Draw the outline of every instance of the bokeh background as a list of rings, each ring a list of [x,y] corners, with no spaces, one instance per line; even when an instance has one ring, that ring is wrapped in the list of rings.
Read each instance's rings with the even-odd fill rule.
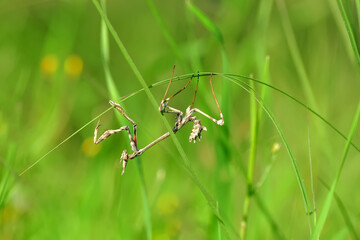
[[[109,62],[104,61],[100,15],[91,1],[79,0],[15,0],[0,1],[0,239],[214,239],[239,238],[243,230],[244,208],[248,210],[245,239],[308,239],[310,235],[308,216],[289,156],[273,124],[264,112],[259,122],[253,179],[257,189],[247,208],[244,203],[247,193],[247,173],[251,142],[251,96],[241,88],[220,77],[214,77],[215,92],[225,114],[225,126],[221,127],[202,117],[202,122],[208,129],[201,142],[189,143],[190,125],[183,128],[176,135],[190,162],[195,175],[214,201],[225,223],[225,228],[221,226],[203,193],[184,168],[184,163],[170,137],[144,153],[138,161],[131,160],[123,177],[119,160],[123,149],[130,149],[125,132],[111,137],[99,145],[92,144],[95,121],[52,152],[22,176],[18,175],[58,144],[108,108],[108,100],[112,98],[106,79],[105,71],[109,70],[120,95],[126,95],[142,88],[111,35],[104,41],[109,43]],[[359,98],[360,86],[358,66],[336,1],[282,0],[167,1],[110,1],[106,3],[107,15],[147,84],[153,84],[170,77],[172,68],[176,64],[175,76],[198,72],[224,72],[249,76],[266,81],[310,106],[343,133],[348,134]],[[282,128],[297,161],[308,193],[318,216],[328,191],[322,182],[331,185],[339,166],[346,141],[303,107],[275,91],[258,84],[254,88],[259,94],[264,90],[264,99]],[[339,208],[339,201],[333,201],[322,235],[322,239],[353,239],[360,234],[359,152],[351,147],[336,192],[344,208]],[[128,114],[138,125],[138,144],[142,147],[164,133],[166,128],[143,91],[122,103]],[[218,114],[207,77],[201,77],[195,106],[214,116]],[[128,124],[116,111],[110,111],[101,117],[102,125],[100,130],[120,128],[119,123]],[[191,103],[195,85],[194,80],[188,89],[174,99],[173,106],[183,110]],[[359,29],[355,3],[345,1],[345,6],[355,29]],[[159,103],[162,98],[167,84],[150,89]],[[201,21],[194,7],[217,27],[213,32]],[[169,91],[174,92],[185,85],[186,81],[176,81]],[[360,133],[358,127],[352,141],[360,147]],[[173,116],[165,116],[172,126]],[[344,219],[344,213],[348,213],[349,224]]]

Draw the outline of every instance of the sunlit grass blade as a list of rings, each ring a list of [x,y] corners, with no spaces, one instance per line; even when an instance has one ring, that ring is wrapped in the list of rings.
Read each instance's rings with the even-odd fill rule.
[[[286,239],[284,234],[281,230],[281,229],[272,217],[271,213],[269,211],[265,205],[264,201],[256,194],[254,197],[256,203],[258,207],[259,207],[269,223],[273,232],[276,236],[276,239]]]
[[[214,73],[214,75],[221,75],[238,78],[245,79],[264,85],[284,95],[298,104],[308,110],[318,118],[332,129],[339,135],[344,139],[347,140],[347,137],[338,129],[332,124],[328,121],[315,110],[307,105],[296,98],[287,93],[280,89],[269,84],[247,76],[235,74],[226,74]],[[353,143],[351,141],[351,145],[356,149],[356,151],[360,152],[360,148]]]
[[[23,175],[25,173],[36,165],[38,164],[51,153],[61,146],[73,137],[102,116],[114,108],[110,107],[104,111],[86,123],[81,127],[66,138],[58,144],[43,155],[37,160],[20,173],[19,176]],[[119,104],[130,98],[144,91],[144,87],[130,94],[128,94],[116,100]],[[168,83],[170,79],[164,79],[166,80],[159,81],[156,83],[149,85],[148,88],[151,88],[163,85]],[[175,81],[173,82],[182,80],[187,79],[193,75],[194,74],[187,74],[185,75],[179,76],[172,80]]]
[[[144,220],[146,231],[147,240],[148,239],[152,239],[152,229],[151,212],[148,195],[147,193],[145,180],[141,162],[140,158],[136,159],[137,167],[140,179],[141,185],[142,202],[144,210]]]
[[[269,84],[247,76],[235,74],[231,74],[213,73],[213,75],[226,76],[237,78],[245,79],[251,81],[261,84],[278,92],[282,94],[296,103],[308,110],[329,127],[345,140],[348,138],[337,128],[317,112],[296,98],[278,88],[273,86]],[[33,167],[37,164],[47,156],[66,142],[70,139],[88,126],[102,116],[112,109],[112,107],[110,107],[86,123],[81,127],[58,144],[47,152],[22,172],[19,176],[20,176]],[[130,98],[131,98],[146,90],[142,88],[132,93],[122,97],[116,101],[119,103],[123,102]],[[192,76],[194,77],[198,75],[191,73],[192,74],[187,74],[179,76],[174,77],[173,82],[180,81],[188,79]],[[149,89],[167,84],[170,79],[165,79],[152,84],[148,86]],[[199,75],[201,77],[208,77],[212,73],[206,72],[200,72]],[[351,141],[351,146],[358,152],[360,153],[360,148]]]
[[[308,142],[309,160],[310,179],[310,181],[312,196],[313,209],[311,213],[315,226],[316,224],[317,219],[316,206],[315,193],[313,175],[313,165],[312,161],[311,144],[310,134],[309,119],[309,114],[307,114],[307,132]]]
[[[319,219],[318,224],[317,224],[311,237],[312,240],[318,239],[325,224],[329,210],[330,210],[332,200],[334,196],[336,187],[339,181],[342,170],[346,159],[353,135],[355,131],[358,121],[360,113],[360,101],[359,101],[356,112],[354,116],[352,124],[343,153],[340,165],[338,169],[337,173],[326,198]],[[360,56],[358,50],[354,33],[347,15],[344,8],[342,1],[338,0],[337,3],[346,27],[354,54],[358,65],[360,69]]]
[[[301,56],[295,36],[293,31],[285,4],[283,0],[276,0],[277,4],[280,14],[286,38],[288,43],[292,58],[294,62],[296,69],[301,81],[302,87],[306,95],[309,105],[313,106],[314,110],[318,110],[318,108],[313,91],[311,87],[309,78],[307,73],[303,62]]]
[[[327,196],[321,212],[319,216],[318,222],[312,234],[311,239],[314,240],[319,238],[323,227],[325,224],[326,219],[331,206],[331,204],[337,184],[338,184],[340,177],[350,146],[351,140],[355,132],[358,121],[360,114],[360,101],[359,101],[356,112],[354,116],[349,134],[348,139],[345,146],[342,157],[341,162],[334,180],[332,184],[329,192]]]
[[[358,48],[356,41],[355,34],[356,31],[353,30],[348,17],[344,8],[343,2],[341,0],[337,0],[338,7],[341,13],[341,15],[345,24],[346,29],[348,33],[349,38],[353,52],[355,56],[358,65],[360,68],[360,56]],[[357,0],[357,6],[359,9],[359,4]]]
[[[92,123],[105,114],[113,108],[111,107],[110,107],[88,122],[81,127],[73,133],[58,144],[57,145],[42,156],[32,164],[20,173],[19,176],[23,175],[25,173],[36,165],[50,154],[74,136],[80,132]]]
[[[109,49],[108,32],[105,24],[103,20],[101,23],[101,52],[105,77],[106,85],[109,92],[111,98],[114,99],[118,99],[120,98],[120,94],[117,89],[110,70],[109,63],[110,60]],[[118,117],[119,122],[121,123],[122,121],[123,120]],[[102,0],[102,4],[105,5],[105,0]]]
[[[243,209],[243,217],[242,222],[240,228],[240,235],[241,239],[245,239],[246,230],[250,203],[254,194],[255,189],[254,188],[254,172],[255,160],[258,142],[259,125],[261,120],[262,113],[262,109],[257,107],[257,103],[255,98],[251,94],[250,97],[250,151],[248,159],[247,182],[247,186]],[[264,67],[263,74],[263,82],[268,82],[269,60],[267,57]],[[265,91],[263,86],[261,94],[262,94],[261,99],[264,99]],[[250,87],[255,90],[254,82],[250,82]]]
[[[224,75],[224,78],[227,79],[242,88],[254,97],[260,106],[261,106],[268,116],[273,123],[281,138],[284,144],[290,158],[295,174],[295,176],[297,180],[304,203],[305,210],[306,216],[311,210],[310,203],[309,199],[303,180],[298,164],[295,158],[287,140],[284,133],[277,120],[271,111],[267,107],[264,103],[263,100],[257,97],[255,91],[247,84],[239,79],[237,79],[227,75]],[[311,217],[310,221],[314,220]]]
[[[297,42],[293,28],[291,24],[290,19],[286,5],[285,0],[276,0],[277,5],[280,15],[286,39],[287,44],[289,48],[294,65],[300,80],[301,85],[306,97],[308,105],[317,111],[319,111],[319,106],[315,98],[315,95],[313,91],[312,87],[310,83],[311,80],[305,67],[304,61],[301,56],[299,46]],[[323,151],[327,156],[330,160],[334,155],[332,150],[329,146],[328,139],[326,136],[325,131],[322,124],[316,123],[316,130],[318,131],[320,138],[322,138],[324,142],[323,147]]]
[[[153,0],[146,0],[150,9],[152,13],[159,25],[164,36],[177,58],[180,62],[185,71],[188,72],[190,71],[190,67],[185,58],[184,55],[178,45],[174,38],[167,27],[164,20],[160,14]]]
[[[11,188],[12,183],[13,185],[12,172],[12,167],[14,163],[15,159],[16,149],[16,145],[13,143],[9,143],[7,151],[6,162],[2,164],[4,164],[4,166],[0,166],[0,174],[1,172],[0,179],[0,212],[4,207]]]
[[[352,238],[355,240],[359,240],[360,238],[349,215],[348,211],[345,206],[341,199],[335,191],[334,193],[334,198],[338,206],[341,213],[348,228],[350,233],[352,234]],[[330,190],[330,188],[324,181],[320,179],[320,181],[326,188],[326,189]]]
[[[208,31],[214,35],[221,45],[222,49],[221,50],[222,62],[223,66],[222,68],[224,73],[228,73],[230,71],[230,67],[229,63],[225,49],[224,39],[222,34],[220,30],[213,22],[209,17],[208,17],[198,8],[189,0],[185,0],[188,7],[191,11],[199,20],[204,26]]]
[[[226,234],[230,237],[228,229],[217,210],[216,203],[210,194],[201,183],[196,174],[191,166],[190,162],[185,152],[177,138],[173,132],[171,127],[167,120],[163,117],[161,117],[162,121],[170,135],[181,157],[183,165],[191,178],[196,184],[200,189],[207,201],[209,205],[213,212],[217,217]],[[110,22],[104,13],[98,1],[96,0],[92,0],[101,17],[105,22],[108,28],[120,50],[140,83],[144,89],[146,94],[150,101],[155,111],[158,111],[158,104],[155,99],[155,98],[149,89],[145,81],[137,67],[130,56],[120,38]]]
[[[231,219],[233,210],[232,212],[231,206],[233,205],[231,195],[231,180],[226,182],[222,181],[221,178],[222,172],[225,171],[229,175],[230,171],[229,164],[229,159],[231,159],[231,150],[228,144],[219,144],[219,142],[227,142],[229,138],[230,133],[229,129],[230,121],[230,102],[231,96],[230,87],[228,82],[224,82],[221,94],[221,107],[223,115],[227,122],[223,127],[220,138],[214,139],[214,144],[216,155],[217,163],[215,175],[215,186],[217,194],[217,199],[222,207],[227,209],[225,210]],[[188,0],[186,4],[188,8],[196,17],[209,32],[217,39],[221,46],[222,68],[222,72],[229,72],[230,68],[229,61],[225,49],[225,44],[223,36],[220,30],[210,18],[203,12]],[[203,87],[203,84],[199,85]],[[220,237],[221,240],[221,234]]]
[[[254,193],[254,185],[253,183],[255,159],[257,147],[257,142],[259,125],[259,121],[257,111],[257,106],[255,98],[252,97],[252,95],[249,95],[250,99],[249,104],[250,102],[250,150],[248,158],[248,163],[246,189],[246,195],[244,200],[243,213],[243,217],[240,228],[240,238],[245,240],[245,232],[247,227],[247,223],[250,204],[252,198]],[[254,82],[250,82],[250,87],[254,89]]]
[[[206,15],[189,0],[186,0],[186,3],[189,8],[202,23],[208,30],[210,32],[215,36],[222,46],[223,44],[224,46],[224,40],[222,35],[219,29]]]
[[[101,20],[101,51],[103,59],[103,64],[105,75],[108,90],[112,99],[119,99],[120,95],[112,76],[109,65],[109,47],[108,30],[104,21],[105,20]],[[144,214],[144,220],[146,232],[147,239],[150,240],[152,237],[152,227],[150,206],[147,194],[145,181],[141,165],[141,157],[136,158],[136,163],[141,185],[141,191],[142,199]],[[125,122],[121,119],[119,114],[117,114],[120,126],[125,125],[121,123]],[[103,9],[106,9],[106,0],[102,0],[102,5]],[[103,10],[105,15],[107,10]]]
[[[355,1],[356,5],[356,9],[357,21],[357,25],[360,26],[360,0],[357,0]]]

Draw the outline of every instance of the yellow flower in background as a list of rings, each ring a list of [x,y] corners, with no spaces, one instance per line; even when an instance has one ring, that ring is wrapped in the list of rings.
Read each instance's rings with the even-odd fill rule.
[[[57,70],[58,66],[58,58],[54,55],[47,55],[45,56],[44,56],[41,62],[41,72],[46,75],[50,75],[54,74]]]
[[[98,145],[94,144],[93,139],[94,138],[86,138],[82,144],[82,148],[81,146],[83,152],[86,156],[90,156],[90,157],[94,156],[98,154],[101,148],[101,145]]]
[[[65,73],[69,76],[73,78],[79,77],[82,72],[83,68],[83,62],[80,56],[73,54],[75,55],[71,55],[66,58],[64,66]]]

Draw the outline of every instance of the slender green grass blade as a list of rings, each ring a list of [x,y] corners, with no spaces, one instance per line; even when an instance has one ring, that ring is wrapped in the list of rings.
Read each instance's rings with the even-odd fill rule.
[[[356,6],[356,10],[357,20],[357,24],[360,28],[360,0],[356,0],[355,2]]]
[[[238,78],[239,79],[246,79],[266,86],[284,95],[298,104],[308,110],[323,122],[327,125],[339,135],[344,139],[347,140],[347,137],[339,130],[316,111],[312,108],[307,105],[296,98],[287,93],[282,90],[267,83],[258,80],[253,78],[248,77],[243,75],[232,74],[228,74],[212,73],[215,75],[220,75]],[[360,148],[353,143],[351,141],[351,145],[356,149],[356,151],[360,152]]]
[[[6,160],[5,164],[1,172],[1,167],[0,169],[0,173],[2,173],[0,179],[0,211],[4,208],[5,204],[13,183],[12,175],[11,173],[12,167],[14,163],[16,151],[16,147],[15,143],[11,142],[8,146]]]
[[[318,108],[310,83],[304,64],[301,58],[301,56],[296,40],[295,35],[293,31],[285,4],[283,0],[276,0],[278,8],[280,13],[281,19],[285,33],[286,38],[288,43],[292,58],[301,81],[302,86],[306,95],[309,105],[313,106],[316,111]]]
[[[225,49],[224,39],[222,34],[219,28],[215,25],[211,19],[198,8],[189,0],[187,0],[186,3],[188,7],[191,11],[198,19],[204,26],[208,31],[214,35],[221,45],[222,49],[221,50],[221,54],[223,66],[223,71],[224,73],[228,73],[230,71],[230,67],[229,63]]]
[[[243,212],[243,218],[240,229],[240,233],[241,239],[245,239],[245,235],[246,231],[248,215],[249,211],[250,203],[255,192],[254,181],[254,172],[255,160],[258,142],[259,125],[261,120],[262,113],[262,109],[257,107],[257,103],[255,98],[250,95],[250,151],[248,160],[247,183],[247,191],[246,196],[244,201]],[[266,82],[268,78],[269,64],[269,60],[267,57],[266,59],[263,72],[263,80]],[[261,94],[261,99],[264,99],[265,91],[263,86]],[[250,87],[255,90],[254,82],[250,82]]]
[[[158,10],[156,6],[152,0],[146,0],[147,3],[152,13],[159,25],[164,36],[175,55],[180,62],[185,71],[188,72],[190,71],[190,67],[185,58],[184,55],[176,42],[174,38],[171,34]]]
[[[229,82],[225,82],[223,85],[221,102],[221,106],[224,118],[227,119],[227,124],[224,125],[221,135],[218,139],[214,139],[214,141],[217,163],[215,175],[215,186],[217,194],[217,198],[220,204],[226,207],[226,211],[229,215],[233,212],[230,207],[234,204],[231,202],[232,198],[230,195],[231,193],[231,181],[225,182],[220,180],[223,170],[228,174],[230,173],[229,164],[229,159],[231,159],[231,150],[228,144],[219,144],[219,142],[226,142],[229,138],[230,133],[229,128],[230,122],[229,124],[230,115],[229,117],[231,98]],[[218,40],[221,46],[222,70],[224,72],[229,72],[230,66],[225,49],[225,45],[223,36],[220,30],[210,18],[198,8],[190,1],[186,1],[187,5],[190,10],[210,33]],[[220,234],[220,240],[222,237]]]
[[[349,135],[343,153],[340,165],[334,180],[332,184],[329,192],[326,198],[321,214],[320,214],[318,223],[315,228],[312,234],[311,239],[318,239],[325,224],[326,219],[331,206],[331,203],[334,196],[336,187],[340,178],[341,173],[348,153],[349,148],[351,144],[351,140],[355,131],[358,121],[360,113],[360,100],[355,114],[353,120]],[[360,57],[357,46],[355,36],[348,17],[345,11],[344,6],[341,0],[338,0],[337,3],[346,27],[354,54],[356,58],[359,67],[360,69]]]
[[[354,240],[359,240],[360,238],[356,231],[356,230],[348,212],[345,206],[341,199],[335,191],[334,193],[334,197],[337,204],[343,217],[346,224]],[[330,190],[330,188],[324,181],[320,179],[320,182],[325,186],[327,190]]]
[[[273,232],[276,236],[276,239],[286,239],[284,234],[281,230],[281,228],[280,228],[272,217],[271,213],[270,212],[267,208],[264,202],[260,197],[260,196],[256,194],[254,198],[257,205],[261,210],[264,215],[270,224],[271,228]]]
[[[227,227],[217,211],[216,202],[201,183],[196,174],[192,168],[190,163],[185,152],[177,138],[173,132],[171,127],[167,120],[162,116],[162,121],[170,135],[183,161],[183,165],[191,178],[196,184],[200,189],[214,213],[221,224],[226,234],[230,237]],[[147,85],[140,72],[133,61],[119,37],[117,33],[108,19],[104,13],[98,1],[96,0],[92,0],[101,17],[105,22],[108,28],[125,59],[134,73],[138,80],[142,86],[154,109],[156,112],[158,109],[158,104],[155,99],[153,95],[150,91]]]
[[[101,23],[101,54],[103,62],[103,66],[105,75],[105,77],[107,88],[110,94],[111,98],[115,99],[119,99],[120,95],[117,89],[110,70],[109,63],[110,59],[109,54],[109,49],[108,32],[105,24],[103,20]],[[123,119],[119,119],[120,123]],[[101,1],[105,2],[104,0]]]
[[[346,29],[348,33],[349,38],[353,52],[355,56],[358,65],[360,68],[360,55],[358,49],[357,42],[356,44],[355,32],[357,32],[353,30],[348,17],[345,10],[343,3],[341,0],[337,0],[338,7],[341,13],[341,15],[345,24]],[[359,7],[358,4],[357,2],[357,7]]]
[[[271,111],[267,107],[261,99],[257,97],[255,91],[250,86],[243,82],[238,79],[233,78],[228,76],[224,76],[225,78],[244,89],[246,91],[253,96],[256,100],[261,106],[268,116],[273,123],[279,134],[285,146],[291,161],[300,190],[304,203],[305,211],[308,216],[309,211],[311,210],[309,198],[305,187],[301,173],[296,160],[292,152],[284,133],[281,128],[280,125],[275,117]]]
[[[296,98],[276,87],[269,84],[253,78],[249,78],[248,76],[233,74],[213,73],[214,76],[225,76],[252,81],[265,86],[278,92],[306,109],[319,119],[345,140],[348,138],[338,129],[317,112]],[[47,152],[22,172],[19,176],[23,175],[27,171],[36,165],[54,151],[62,145],[95,121],[102,116],[112,109],[112,107],[110,107],[86,123],[81,127],[58,144]],[[128,99],[133,97],[142,92],[146,90],[142,88],[117,100],[118,103],[122,103]],[[193,73],[174,77],[173,82],[185,80],[191,77],[195,77],[198,75]],[[167,84],[170,79],[165,79],[152,84],[148,86],[149,89]],[[201,77],[208,77],[212,73],[206,72],[200,72],[199,75]],[[360,153],[360,148],[351,141],[351,146],[358,152]]]
[[[307,130],[308,142],[309,160],[310,179],[310,183],[311,187],[312,197],[313,209],[311,213],[311,216],[312,214],[314,224],[316,225],[317,218],[316,209],[315,191],[314,187],[313,174],[312,162],[311,145],[310,133],[309,120],[309,114],[307,114]]]
[[[268,56],[265,57],[265,62],[262,77],[262,81],[265,83],[269,83],[270,81],[269,73],[270,57]],[[264,86],[261,88],[261,92],[260,97],[265,100],[269,89]],[[257,113],[259,121],[261,121],[262,114],[263,112],[261,108],[259,108]]]
[[[202,54],[201,48],[201,44],[199,40],[196,36],[197,31],[195,25],[195,17],[193,13],[187,8],[186,7],[185,16],[187,25],[189,28],[187,32],[187,39],[189,46],[186,53],[189,59],[192,71],[194,71],[203,69],[201,58],[201,52]]]
[[[20,173],[19,176],[23,175],[25,173],[39,163],[50,154],[69,140],[88,126],[114,108],[110,107],[104,111],[86,123],[81,127],[77,130],[67,137],[62,141],[43,155],[37,160],[32,164]],[[121,103],[145,90],[142,88],[132,93],[122,97],[118,99],[117,100],[118,103]],[[160,81],[156,83],[149,85],[148,88],[151,88],[163,85],[168,83],[170,79],[165,79],[167,80]],[[188,74],[187,75],[179,76],[172,80],[175,81],[173,82],[187,79],[193,75],[194,74]]]
[[[187,0],[186,3],[188,7],[194,14],[202,23],[208,30],[210,32],[215,36],[222,46],[223,44],[224,46],[224,40],[220,30],[219,29],[211,20],[210,18],[209,18],[198,8],[189,0]]]
[[[321,212],[319,216],[318,222],[311,236],[311,239],[314,240],[318,239],[325,223],[327,216],[331,206],[331,204],[337,184],[338,184],[343,167],[350,147],[352,137],[355,132],[357,124],[359,119],[360,113],[360,100],[357,107],[357,108],[351,127],[348,139],[347,140],[343,153],[340,165],[335,178],[332,184],[329,192],[327,196]]]
[[[117,89],[110,70],[109,63],[109,45],[108,32],[105,21],[101,19],[101,49],[103,60],[103,64],[105,75],[108,90],[112,99],[119,99],[120,95]],[[152,237],[152,228],[151,215],[150,206],[147,194],[145,181],[141,165],[141,158],[136,158],[136,163],[140,180],[141,186],[141,191],[142,199],[144,214],[144,220],[146,232],[147,239],[150,240]],[[117,114],[118,118],[118,122],[119,122],[121,127],[125,124],[122,124],[123,120],[121,119],[119,114]],[[102,0],[102,7],[106,10],[106,0]],[[105,16],[107,14],[104,9]]]
[[[70,139],[92,123],[105,114],[109,111],[113,109],[112,107],[104,111],[81,127],[73,133],[58,144],[57,145],[42,156],[32,164],[20,173],[19,176],[21,176],[32,168],[54,151]]]
[[[144,175],[140,158],[138,159],[137,160],[137,166],[141,183],[142,189],[141,187],[142,200],[144,211],[144,216],[146,232],[147,239],[152,239],[152,230],[151,213],[149,201],[147,192],[146,187],[145,178],[144,180]]]
[[[257,106],[255,98],[251,97],[253,96],[249,94],[250,98],[249,104],[250,102],[250,151],[248,159],[247,179],[246,186],[247,184],[246,194],[243,207],[243,217],[240,228],[240,238],[245,240],[245,234],[247,226],[247,222],[249,211],[250,206],[250,202],[253,196],[254,190],[253,180],[256,151],[257,149],[258,125],[259,121],[257,113]],[[254,89],[254,82],[250,82],[250,87]]]

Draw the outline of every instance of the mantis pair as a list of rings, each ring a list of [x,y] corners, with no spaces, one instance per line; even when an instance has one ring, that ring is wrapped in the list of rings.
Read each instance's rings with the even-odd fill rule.
[[[194,124],[188,140],[195,143],[197,138],[200,140],[202,131],[207,131],[207,128],[201,124],[201,121],[194,116],[194,113],[198,113],[206,117],[221,126],[224,125],[223,115],[214,92],[212,81],[212,72],[210,76],[210,84],[212,92],[214,98],[221,118],[218,120],[210,116],[199,109],[194,107],[193,108],[197,92],[199,80],[199,75],[198,73],[196,87],[191,105],[186,108],[185,114],[181,111],[170,106],[169,105],[169,101],[174,97],[186,89],[192,80],[193,75],[184,87],[179,90],[169,97],[166,98],[171,84],[172,82],[175,66],[174,66],[170,80],[162,100],[159,107],[159,111],[161,114],[168,113],[175,114],[175,125],[172,130],[174,134],[179,131],[183,126],[190,122]],[[120,161],[122,164],[122,176],[124,173],[129,160],[141,155],[148,149],[170,136],[170,132],[167,132],[153,141],[143,148],[138,149],[137,142],[137,125],[125,112],[121,105],[115,102],[110,100],[109,104],[122,114],[133,126],[133,134],[131,134],[129,126],[123,126],[118,129],[112,130],[107,130],[97,139],[98,129],[100,126],[100,118],[94,130],[94,143],[98,144],[109,137],[124,130],[127,132],[130,142],[130,147],[133,152],[129,154],[126,149],[123,150]]]

